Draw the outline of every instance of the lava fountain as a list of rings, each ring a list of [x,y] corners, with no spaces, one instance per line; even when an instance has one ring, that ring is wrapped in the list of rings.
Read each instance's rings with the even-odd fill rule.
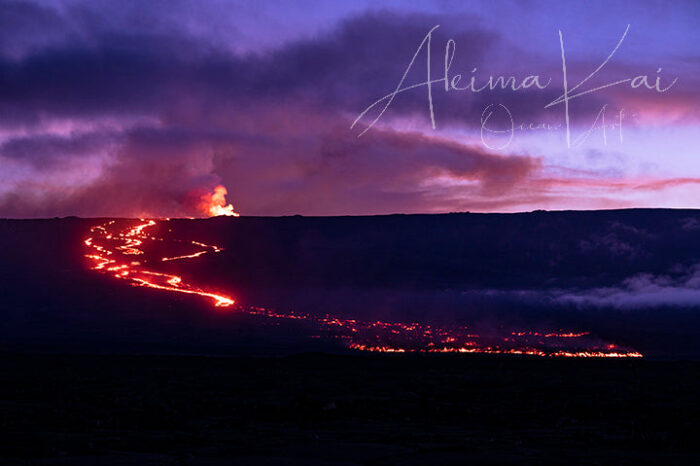
[[[223,185],[219,185],[214,188],[214,193],[201,195],[199,206],[199,211],[205,216],[213,217],[216,216],[233,216],[237,217],[240,215],[234,211],[234,207],[226,202],[227,189]]]

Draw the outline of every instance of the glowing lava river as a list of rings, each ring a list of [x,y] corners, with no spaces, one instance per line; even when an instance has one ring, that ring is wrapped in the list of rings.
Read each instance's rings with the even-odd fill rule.
[[[329,314],[321,315],[277,311],[265,308],[238,305],[232,297],[208,290],[204,285],[189,283],[179,276],[158,271],[158,265],[170,261],[183,261],[224,250],[217,246],[190,240],[170,240],[149,234],[151,228],[168,220],[143,220],[137,221],[111,221],[92,227],[89,236],[84,242],[92,269],[134,286],[146,287],[172,293],[195,295],[212,301],[212,305],[275,320],[303,320],[315,326],[324,337],[342,340],[349,349],[377,352],[441,352],[513,354],[560,357],[643,357],[638,352],[593,338],[588,332],[576,332],[560,330],[548,332],[524,331],[511,332],[498,336],[482,336],[463,326],[435,326],[424,323],[410,323],[358,320],[336,317]],[[177,243],[179,249],[185,247],[188,254],[169,257],[154,257],[151,248],[165,242]]]

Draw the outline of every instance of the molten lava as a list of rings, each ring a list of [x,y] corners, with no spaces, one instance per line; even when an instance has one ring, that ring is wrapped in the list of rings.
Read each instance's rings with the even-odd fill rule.
[[[112,273],[115,278],[125,280],[135,286],[141,286],[168,291],[202,296],[212,299],[215,305],[221,307],[234,305],[234,300],[226,296],[206,291],[184,282],[180,276],[158,272],[146,268],[147,261],[132,261],[128,256],[145,254],[141,248],[146,241],[162,241],[162,239],[144,234],[144,229],[155,226],[156,222],[152,220],[141,220],[141,223],[123,230],[118,230],[111,232],[107,229],[116,225],[116,221],[111,221],[103,225],[92,227],[90,231],[92,236],[85,240],[83,244],[92,249],[92,253],[85,256],[94,262],[93,269],[105,272]],[[219,252],[220,248],[196,242],[191,242],[194,246],[207,248],[193,257],[209,252]],[[163,261],[180,259],[184,257],[166,258],[160,259]]]
[[[302,320],[314,326],[325,337],[343,341],[348,348],[361,351],[378,352],[474,353],[507,354],[560,357],[643,357],[638,352],[593,338],[588,332],[556,331],[514,331],[499,335],[480,335],[465,326],[433,326],[427,323],[370,321],[343,318],[327,314],[319,315],[277,311],[260,307],[237,307],[240,311],[274,320]],[[177,293],[199,296],[212,300],[216,307],[231,307],[235,302],[230,296],[185,281],[181,276],[155,270],[165,262],[198,258],[206,254],[222,252],[223,248],[191,240],[167,239],[173,248],[184,249],[186,253],[171,257],[154,257],[148,246],[166,242],[166,237],[146,233],[146,229],[152,229],[168,221],[142,220],[137,222],[112,221],[90,228],[90,237],[83,241],[89,252],[85,256],[92,261],[92,269],[112,276],[133,285]],[[218,206],[230,215],[236,215],[230,205],[224,207],[226,190],[221,185],[210,198],[209,208]]]
[[[217,216],[239,216],[239,214],[234,211],[234,207],[226,202],[227,189],[223,185],[219,185],[214,188],[214,192],[211,194],[206,194],[200,197],[199,209],[202,214],[210,217]]]

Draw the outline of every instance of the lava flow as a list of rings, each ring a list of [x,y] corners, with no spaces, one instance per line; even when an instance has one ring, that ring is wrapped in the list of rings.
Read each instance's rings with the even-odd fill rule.
[[[154,220],[141,220],[142,223],[130,227],[125,230],[109,231],[108,228],[114,226],[117,222],[111,221],[104,225],[92,227],[90,231],[91,236],[84,241],[85,245],[94,251],[85,256],[95,262],[92,269],[112,273],[116,279],[125,280],[134,286],[141,286],[168,291],[196,295],[211,298],[216,306],[224,307],[233,305],[235,301],[228,297],[203,290],[183,282],[182,277],[151,270],[144,265],[147,261],[132,260],[131,256],[137,256],[145,254],[142,248],[145,241],[162,241],[162,239],[147,235],[142,231],[146,228],[156,225]],[[220,248],[193,241],[194,246],[205,248],[201,251],[192,255],[173,257],[163,257],[160,261],[168,261],[196,257],[208,252],[219,252]]]
[[[281,312],[266,308],[237,306],[240,311],[274,320],[297,320],[309,323],[320,332],[316,336],[341,340],[350,349],[374,352],[395,352],[520,354],[559,357],[643,357],[638,352],[596,339],[587,332],[555,331],[515,331],[497,335],[481,335],[464,326],[433,326],[429,324],[356,320],[329,315],[318,315],[290,312]],[[212,300],[216,307],[231,307],[236,302],[230,297],[187,282],[180,276],[161,272],[156,269],[159,263],[197,258],[206,254],[222,252],[221,247],[195,241],[167,240],[186,247],[188,253],[176,256],[153,258],[153,253],[146,254],[146,248],[167,241],[163,236],[150,235],[145,231],[158,225],[157,220],[143,220],[136,222],[112,221],[90,228],[90,236],[83,242],[90,252],[85,256],[92,261],[92,270],[110,274],[115,278],[133,285],[166,291],[200,296]],[[225,206],[225,189],[211,196],[209,205],[223,209],[226,215],[237,215],[230,204]],[[167,220],[159,223],[167,226]]]

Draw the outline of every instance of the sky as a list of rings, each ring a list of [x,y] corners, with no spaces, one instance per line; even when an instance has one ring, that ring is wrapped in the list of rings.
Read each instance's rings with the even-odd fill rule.
[[[483,212],[644,207],[694,208],[700,205],[700,33],[700,3],[651,1],[281,1],[167,0],[117,2],[96,0],[22,1],[0,0],[0,217],[108,216],[143,217],[198,216],[197,200],[220,184],[227,188],[229,200],[242,215],[354,215],[398,213]],[[517,89],[487,85],[512,76]],[[557,101],[564,93],[564,58],[569,102]]]

